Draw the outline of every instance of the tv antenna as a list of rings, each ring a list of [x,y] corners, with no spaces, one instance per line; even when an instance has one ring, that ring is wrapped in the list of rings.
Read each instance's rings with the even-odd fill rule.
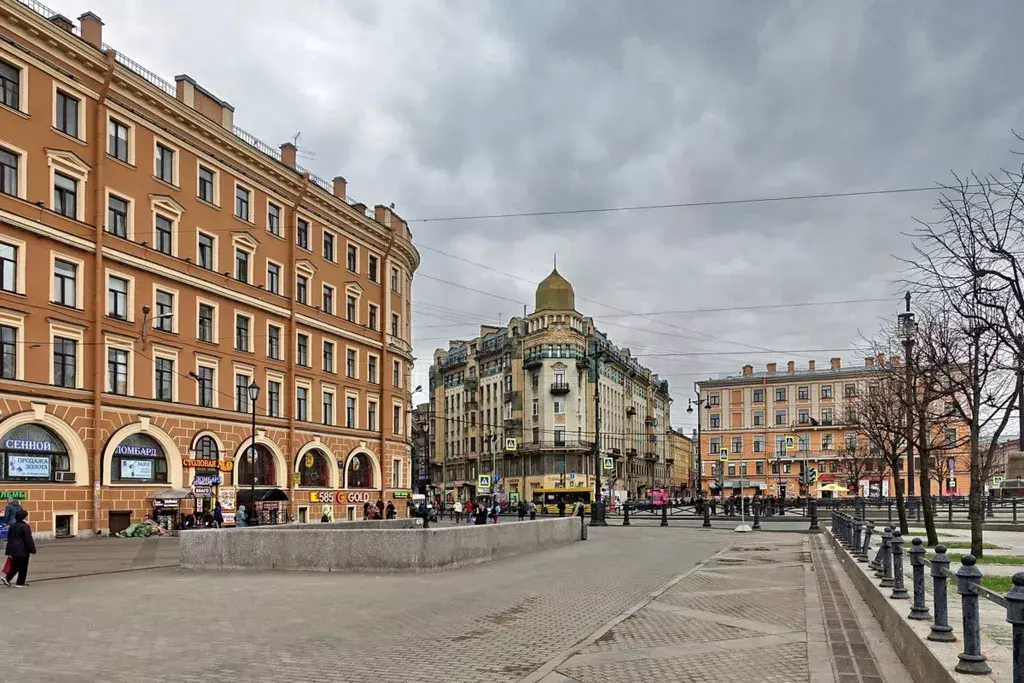
[[[301,131],[295,134],[292,139],[292,142],[296,149],[296,157],[307,160],[315,160],[315,152],[307,148],[301,147],[298,144],[301,137]]]

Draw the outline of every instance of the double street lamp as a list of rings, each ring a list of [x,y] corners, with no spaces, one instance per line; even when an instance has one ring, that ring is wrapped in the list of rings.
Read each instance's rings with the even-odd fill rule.
[[[702,483],[703,475],[701,453],[701,432],[702,428],[700,411],[702,407],[706,410],[710,410],[711,406],[709,398],[701,402],[699,390],[695,388],[695,393],[697,393],[697,400],[688,399],[687,413],[692,414],[696,406],[697,418],[697,441],[695,445],[697,468],[697,481],[696,481],[698,496],[703,495],[703,485]]]
[[[260,391],[259,385],[252,381],[247,388],[248,395],[251,405],[251,445],[248,456],[250,473],[250,501],[251,509],[249,513],[249,523],[257,518],[256,511],[255,486],[256,480],[256,405]]]

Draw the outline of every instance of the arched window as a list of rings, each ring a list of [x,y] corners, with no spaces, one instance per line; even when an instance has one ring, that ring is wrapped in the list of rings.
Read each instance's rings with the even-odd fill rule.
[[[166,483],[168,479],[167,474],[167,462],[163,449],[157,441],[148,435],[139,433],[127,436],[116,446],[113,453],[110,476],[111,481],[126,483]]]
[[[369,489],[374,488],[373,479],[373,465],[369,456],[364,453],[358,453],[351,458],[348,465],[346,473],[346,488],[351,489]]]
[[[196,458],[200,459],[219,460],[219,450],[216,442],[212,436],[206,435],[196,441],[194,449]]]
[[[298,469],[301,487],[330,487],[329,459],[321,450],[312,449],[299,458]]]
[[[256,477],[255,486],[276,486],[276,471],[274,454],[263,444],[255,444],[255,463],[249,463],[250,448],[246,448],[239,460],[238,473],[238,484],[242,486],[251,486],[254,472]]]
[[[66,448],[62,440],[48,428],[37,424],[26,424],[14,428],[5,435],[0,443],[0,480],[35,482],[54,481],[55,479],[65,480],[62,473],[70,471],[70,459]]]

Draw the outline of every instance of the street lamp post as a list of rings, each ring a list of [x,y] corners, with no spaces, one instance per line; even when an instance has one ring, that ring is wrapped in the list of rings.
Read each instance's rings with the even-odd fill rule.
[[[601,444],[600,429],[601,422],[600,401],[600,373],[599,362],[604,358],[605,350],[595,348],[595,352],[591,356],[594,362],[595,382],[595,420],[593,454],[594,480],[594,497],[591,508],[590,526],[607,526],[605,515],[604,504],[601,497],[601,475],[600,448]]]
[[[906,312],[898,315],[898,330],[905,352],[906,404],[906,435],[907,443],[906,447],[907,459],[907,495],[912,499],[915,492],[913,435],[914,421],[914,391],[912,371],[912,352],[917,331],[917,325],[914,314],[910,310],[911,295],[908,291],[905,296]]]
[[[697,466],[697,479],[696,483],[698,496],[703,495],[702,476],[701,439],[702,426],[700,413],[702,405],[700,398],[699,390],[695,388],[697,395],[697,400],[688,399],[687,413],[692,414],[694,411],[694,406],[696,406],[697,416],[697,431],[696,429],[697,440],[695,445]],[[706,399],[703,403],[703,407],[709,410],[711,406],[710,399]]]
[[[253,380],[248,387],[248,395],[251,405],[251,445],[249,453],[250,477],[250,504],[252,508],[250,512],[250,520],[256,519],[255,483],[256,479],[255,472],[256,450],[255,451],[256,440],[256,404],[260,392],[260,388]]]

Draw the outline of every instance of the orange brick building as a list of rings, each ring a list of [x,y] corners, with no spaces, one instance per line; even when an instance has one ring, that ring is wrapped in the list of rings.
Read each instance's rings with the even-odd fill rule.
[[[19,498],[41,536],[116,531],[153,513],[173,524],[176,512],[238,502],[252,510],[252,496],[264,521],[319,520],[326,507],[338,518],[363,516],[363,502],[394,501],[403,515],[411,479],[409,450],[411,281],[419,260],[405,221],[382,204],[371,210],[347,197],[345,179],[322,180],[299,168],[291,143],[274,149],[233,125],[234,108],[182,74],[172,85],[102,43],[103,22],[89,12],[77,24],[36,5],[0,0],[0,497]],[[250,386],[258,388],[253,434]]]

